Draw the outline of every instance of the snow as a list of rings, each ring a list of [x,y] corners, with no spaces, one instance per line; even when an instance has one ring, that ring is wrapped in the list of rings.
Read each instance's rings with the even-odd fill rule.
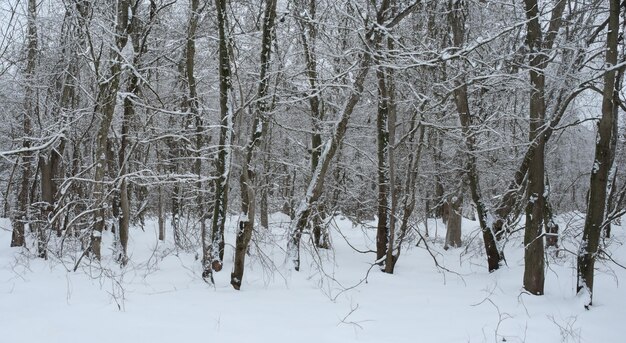
[[[624,342],[626,315],[626,291],[620,281],[626,279],[626,271],[614,265],[598,262],[593,305],[589,311],[583,305],[588,295],[575,295],[576,282],[575,257],[566,253],[556,257],[548,253],[545,296],[532,296],[521,289],[523,270],[523,247],[521,234],[508,242],[506,252],[508,265],[493,273],[488,273],[477,223],[463,219],[463,240],[469,246],[443,251],[445,227],[440,221],[430,220],[428,244],[440,263],[452,272],[438,270],[424,246],[405,246],[394,275],[385,274],[370,265],[375,255],[355,253],[338,233],[338,228],[356,249],[366,250],[375,248],[375,229],[358,226],[340,216],[331,221],[334,251],[311,253],[309,244],[303,244],[301,272],[294,272],[284,260],[284,247],[289,225],[287,216],[276,214],[271,217],[270,231],[256,232],[241,291],[232,290],[227,269],[232,265],[233,247],[227,244],[224,271],[214,274],[216,285],[209,285],[202,280],[199,251],[178,251],[170,240],[159,244],[157,222],[148,220],[144,230],[131,228],[128,266],[121,268],[114,261],[110,249],[104,249],[102,264],[85,260],[77,272],[70,272],[75,262],[71,257],[52,257],[47,261],[34,258],[35,251],[8,247],[11,232],[9,220],[0,219],[0,327],[1,342],[154,342],[317,342],[599,342]],[[609,248],[617,261],[626,262],[625,232],[614,226],[614,235]],[[583,221],[560,217],[557,222],[573,238]],[[227,242],[234,242],[236,216],[227,221]],[[576,238],[562,240],[561,245],[571,251],[576,251]],[[103,232],[103,247],[112,247],[112,233]]]

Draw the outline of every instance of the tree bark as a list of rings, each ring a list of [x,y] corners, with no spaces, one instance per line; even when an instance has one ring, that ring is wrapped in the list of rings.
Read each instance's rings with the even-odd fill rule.
[[[327,172],[333,157],[345,135],[349,119],[362,94],[363,89],[366,77],[369,71],[371,60],[371,53],[367,51],[363,53],[357,68],[355,77],[349,97],[343,108],[339,120],[335,126],[332,135],[323,145],[320,160],[309,184],[304,198],[300,201],[291,225],[291,238],[288,243],[287,252],[294,265],[294,269],[298,271],[300,267],[300,251],[299,246],[303,230],[309,223],[309,218],[314,205],[322,194],[325,176]]]
[[[185,44],[183,66],[183,77],[186,84],[186,93],[183,99],[183,107],[187,113],[186,120],[190,123],[186,126],[194,125],[195,129],[193,140],[194,144],[193,161],[192,170],[198,180],[194,183],[195,189],[195,204],[193,214],[196,216],[199,223],[202,248],[202,264],[205,269],[210,262],[210,250],[207,241],[207,232],[206,219],[208,216],[205,209],[205,202],[203,189],[204,185],[202,181],[202,159],[201,154],[205,143],[203,123],[202,117],[200,112],[196,78],[195,72],[196,44],[196,35],[200,17],[200,13],[205,6],[200,7],[200,0],[190,0],[189,5],[190,12],[189,17]]]
[[[316,0],[310,0],[308,8],[302,11],[306,15],[299,18],[300,29],[300,33],[305,61],[307,78],[309,85],[309,94],[308,99],[310,108],[313,131],[311,135],[311,173],[314,173],[320,160],[322,145],[322,129],[321,125],[324,118],[324,103],[321,94],[321,90],[318,85],[317,58],[315,47],[318,31],[316,23]],[[325,215],[324,206],[317,206],[315,215],[312,222],[313,241],[316,247],[321,248],[329,248],[328,233],[326,229],[323,225]]]
[[[294,218],[291,225],[291,238],[288,242],[287,253],[294,265],[294,269],[298,271],[300,267],[300,243],[303,230],[309,223],[310,216],[314,205],[318,200],[323,192],[324,180],[331,162],[345,135],[347,125],[356,105],[361,98],[366,78],[372,63],[372,49],[378,46],[382,40],[384,28],[389,30],[399,23],[416,8],[419,1],[414,2],[389,21],[385,20],[389,6],[389,0],[384,0],[377,12],[377,18],[380,28],[369,30],[365,37],[365,48],[361,55],[357,65],[354,78],[350,90],[348,98],[332,131],[331,137],[323,144],[319,162],[307,188],[306,194],[299,204]]]
[[[590,180],[590,186],[585,223],[581,245],[578,254],[577,268],[578,272],[577,289],[578,294],[585,290],[588,294],[588,302],[585,306],[592,306],[594,278],[594,267],[599,245],[599,241],[605,220],[608,177],[611,166],[611,145],[615,115],[615,108],[616,104],[614,94],[617,73],[615,67],[617,63],[619,32],[620,0],[610,0],[609,21],[607,32],[605,63],[606,72],[604,76],[604,84],[602,102],[602,115],[598,124],[594,163],[592,169]]]
[[[454,248],[461,247],[462,243],[462,214],[461,216],[463,200],[462,196],[453,196],[452,198],[447,200],[444,206],[448,207],[447,208],[447,213],[446,226],[447,230],[445,240],[444,249],[446,250],[450,247]]]
[[[544,99],[542,124],[536,130],[530,129],[537,132],[531,135],[536,139],[531,139],[522,161],[515,173],[512,181],[495,208],[494,231],[499,240],[503,237],[505,224],[511,220],[510,216],[514,209],[524,182],[532,165],[536,165],[536,160],[543,159],[545,146],[564,114],[569,104],[584,88],[578,88],[568,96],[566,101],[556,103],[550,123],[546,125],[545,118],[546,108]],[[545,80],[543,76],[544,70],[548,62],[546,51],[551,50],[563,22],[562,18],[567,1],[563,0],[558,0],[552,10],[551,17],[545,37],[539,24],[539,14],[536,0],[525,0],[526,15],[528,20],[527,25],[527,44],[532,51],[530,76],[532,87],[540,87],[533,89],[535,95],[530,96],[539,99],[537,94],[541,93],[540,97],[545,98]],[[535,102],[536,106],[542,107],[536,100],[530,100]],[[531,112],[536,112],[539,108],[533,108]],[[539,150],[542,156],[536,156]]]
[[[378,89],[377,127],[378,135],[378,184],[379,188],[378,199],[377,248],[377,262],[383,264],[382,258],[384,257],[384,272],[392,274],[395,266],[394,246],[396,238],[396,210],[395,171],[394,151],[395,145],[395,115],[393,73],[383,65],[388,62],[381,57],[376,57],[377,64],[376,73]],[[387,47],[391,48],[390,43],[384,38],[377,47],[379,53]],[[379,20],[381,25],[384,17],[380,16]],[[381,11],[387,11],[381,7]]]
[[[497,245],[495,234],[493,230],[493,224],[492,217],[483,201],[476,158],[476,134],[473,129],[472,124],[468,96],[467,84],[462,80],[456,86],[454,93],[455,103],[461,126],[467,152],[467,166],[466,171],[468,179],[472,200],[475,204],[479,222],[481,228],[487,259],[489,273],[499,269],[503,256]],[[463,10],[461,2],[455,2],[453,10],[450,16],[450,21],[452,28],[454,46],[461,47],[465,42],[465,24]]]
[[[265,9],[263,23],[262,45],[261,50],[259,82],[252,134],[244,150],[245,158],[240,179],[241,201],[241,217],[236,238],[234,268],[231,274],[231,284],[236,290],[240,289],[244,273],[246,252],[253,232],[255,216],[255,198],[253,160],[255,150],[263,138],[263,126],[268,124],[267,116],[269,111],[267,99],[269,84],[269,73],[271,54],[271,48],[273,41],[277,0],[267,0]]]
[[[106,152],[107,148],[108,134],[112,121],[116,105],[117,94],[119,90],[122,70],[122,57],[120,53],[126,45],[128,38],[129,7],[130,3],[128,0],[118,0],[116,9],[117,13],[116,17],[115,34],[115,46],[110,49],[110,63],[107,75],[100,75],[102,80],[99,85],[94,114],[100,115],[100,124],[97,132],[95,152],[94,158],[96,162],[94,177],[94,187],[93,194],[96,201],[95,205],[94,220],[91,233],[91,238],[90,251],[98,261],[101,257],[101,246],[102,234],[105,226],[106,204],[106,190],[104,186],[104,178],[107,165],[106,160]]]
[[[37,60],[37,49],[38,45],[36,19],[37,9],[37,4],[35,0],[28,0],[27,37],[27,58],[25,71],[26,79],[23,119],[23,135],[22,145],[24,149],[30,148],[32,143],[30,139],[33,135],[32,126],[32,118],[37,107],[36,103],[35,94],[33,87],[35,71]],[[12,216],[12,223],[13,229],[10,247],[25,246],[25,227],[29,219],[30,195],[30,181],[32,174],[32,153],[27,151],[21,155],[21,171],[22,171],[18,198],[17,211]]]
[[[139,72],[142,68],[142,61],[143,55],[147,50],[147,43],[150,30],[150,26],[154,21],[156,14],[156,5],[155,0],[150,0],[150,9],[147,22],[143,23],[138,16],[138,2],[129,5],[133,6],[133,16],[127,29],[127,34],[132,36],[132,45],[134,53],[133,62],[135,72],[130,75],[127,87],[127,94],[123,102],[123,113],[121,129],[120,146],[118,154],[118,160],[119,170],[118,177],[121,178],[118,191],[120,212],[118,218],[118,222],[120,250],[118,260],[122,265],[126,265],[128,261],[127,247],[129,232],[131,202],[129,192],[129,183],[127,175],[129,168],[129,137],[132,119],[136,116],[133,100],[138,99],[140,95],[141,89]],[[136,215],[142,217],[141,212]]]
[[[388,251],[393,238],[391,234],[394,214],[392,211],[393,203],[393,180],[391,179],[392,147],[390,127],[395,124],[391,123],[390,116],[392,109],[390,89],[391,89],[388,70],[385,70],[383,57],[376,53],[376,73],[378,97],[377,110],[377,169],[378,197],[377,210],[378,214],[377,223],[376,248],[376,262],[382,266],[384,265]],[[377,14],[377,24],[381,26],[388,15],[390,1],[383,1]],[[375,40],[375,47],[377,52],[381,52],[387,45],[387,36],[378,35]]]
[[[227,14],[227,0],[216,0],[216,5],[218,24],[219,54],[219,97],[220,119],[220,134],[216,164],[215,199],[214,198],[211,232],[211,241],[209,258],[204,265],[203,277],[208,278],[214,270],[219,272],[222,268],[224,252],[224,231],[228,199],[228,183],[230,175],[230,168],[233,134],[233,113],[229,106],[231,86],[231,71],[228,44],[229,44]]]
[[[424,126],[420,123],[416,125],[416,118],[414,117],[411,124],[408,141],[409,146],[415,142],[415,133],[419,130],[419,137],[417,143],[417,148],[411,150],[404,180],[405,184],[402,196],[400,201],[401,205],[401,213],[402,213],[397,242],[395,250],[394,258],[391,260],[393,264],[392,271],[401,254],[402,244],[409,229],[409,220],[415,208],[417,188],[416,186],[419,170],[419,163],[423,146],[425,130]],[[428,237],[428,231],[427,222],[428,218],[426,215],[425,219],[426,237]],[[426,208],[429,206],[426,203]]]
[[[157,204],[158,229],[158,240],[161,241],[165,241],[166,233],[165,226],[165,222],[163,206],[164,206],[163,201],[163,192],[162,187],[160,184],[157,188],[158,195]]]
[[[385,78],[382,71],[377,70],[378,86],[379,97],[378,101],[377,124],[377,147],[378,167],[377,171],[378,183],[378,200],[377,207],[378,213],[377,224],[376,247],[376,260],[381,266],[385,263],[383,259],[386,255],[390,238],[390,217],[394,214],[390,213],[391,205],[390,168],[389,164],[390,160],[388,155],[390,150],[388,125],[389,107]]]
[[[532,294],[543,295],[544,291],[544,240],[543,236],[545,196],[545,148],[546,136],[544,130],[546,122],[545,78],[544,71],[548,62],[546,50],[550,48],[561,25],[561,17],[567,1],[559,0],[552,11],[551,18],[547,33],[544,38],[539,20],[539,8],[536,0],[524,0],[527,21],[526,42],[531,55],[529,72],[531,87],[529,106],[529,141],[536,146],[534,154],[530,160],[527,174],[528,180],[526,195],[526,219],[524,240],[525,250],[525,268],[523,280],[523,287]]]

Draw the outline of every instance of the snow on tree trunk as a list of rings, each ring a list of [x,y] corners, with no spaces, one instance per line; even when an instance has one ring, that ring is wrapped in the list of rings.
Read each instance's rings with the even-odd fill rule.
[[[37,4],[35,0],[28,0],[27,37],[27,60],[25,74],[27,78],[27,82],[24,96],[23,121],[22,125],[23,133],[22,147],[27,150],[32,146],[31,137],[33,136],[32,123],[36,108],[34,86],[34,74],[37,61],[37,48],[38,44],[36,20],[37,10]],[[13,229],[11,243],[11,247],[25,246],[25,227],[28,223],[29,219],[30,195],[30,185],[32,173],[32,152],[26,151],[20,156],[21,164],[21,179],[17,202],[18,200],[17,209],[11,216]]]
[[[224,230],[227,212],[228,198],[228,186],[230,175],[230,168],[233,138],[233,112],[229,105],[231,88],[231,71],[229,53],[229,43],[227,13],[227,0],[216,0],[217,19],[218,23],[219,55],[218,69],[219,73],[219,97],[220,119],[220,134],[218,146],[218,153],[216,164],[215,198],[214,202],[211,229],[211,242],[207,261],[204,261],[203,274],[204,279],[211,277],[212,271],[218,271],[222,269],[224,253]]]
[[[117,0],[117,9],[114,46],[110,47],[110,60],[108,74],[99,76],[102,78],[99,87],[94,113],[100,115],[100,122],[96,138],[95,159],[94,187],[93,194],[95,198],[95,208],[91,238],[90,251],[98,261],[101,257],[101,247],[102,233],[105,227],[107,200],[107,192],[104,183],[104,179],[107,162],[106,158],[108,135],[115,111],[117,96],[119,90],[122,70],[122,56],[120,55],[128,40],[129,0]]]
[[[543,230],[544,226],[545,186],[545,147],[546,139],[544,128],[546,121],[546,88],[544,71],[548,62],[546,50],[550,49],[553,40],[561,25],[561,19],[567,1],[559,0],[552,10],[547,35],[543,35],[539,15],[539,7],[536,0],[524,0],[527,21],[526,40],[530,55],[530,68],[529,72],[531,87],[529,107],[529,142],[536,144],[536,148],[530,162],[527,174],[528,180],[526,194],[526,217],[524,241],[525,246],[523,287],[532,294],[543,295],[544,291],[544,243]]]
[[[294,269],[298,271],[300,267],[300,242],[303,230],[309,223],[309,218],[313,207],[323,192],[324,179],[333,157],[344,137],[349,119],[356,105],[361,97],[366,77],[369,71],[371,60],[371,55],[367,50],[362,56],[356,67],[356,76],[353,82],[350,95],[341,112],[340,119],[334,127],[331,137],[323,144],[319,162],[311,178],[304,197],[300,202],[296,210],[295,217],[292,221],[290,229],[291,234],[288,242],[287,253],[294,265]]]
[[[594,267],[599,245],[599,241],[605,220],[608,175],[611,168],[611,143],[615,118],[615,107],[617,106],[615,94],[616,76],[617,72],[616,68],[618,52],[620,2],[616,0],[610,0],[609,22],[607,33],[606,46],[604,84],[602,100],[602,115],[598,125],[597,137],[595,151],[595,158],[592,168],[586,216],[582,239],[578,254],[578,272],[577,293],[587,293],[589,298],[586,307],[592,305],[594,280]]]
[[[447,208],[444,212],[446,215],[446,228],[447,230],[445,240],[444,249],[461,247],[462,243],[461,235],[462,237],[462,210],[463,198],[460,196],[453,196],[443,205]]]
[[[475,152],[476,150],[476,133],[474,132],[469,105],[467,85],[463,80],[459,80],[454,91],[454,95],[456,108],[459,118],[467,152],[467,174],[472,200],[475,204],[484,244],[487,257],[488,270],[491,272],[498,270],[503,259],[502,254],[497,244],[495,233],[493,229],[493,218],[483,201],[480,185],[480,180]],[[464,17],[462,13],[462,3],[457,2],[453,11],[450,12],[450,21],[452,28],[454,46],[461,47],[465,42],[465,24]]]
[[[263,126],[268,124],[267,117],[269,110],[266,98],[268,93],[271,50],[274,34],[274,24],[276,16],[276,0],[267,0],[263,22],[263,32],[260,62],[261,66],[257,96],[256,107],[254,113],[253,128],[250,139],[247,143],[244,150],[244,162],[240,179],[241,201],[241,218],[239,222],[236,239],[234,265],[231,275],[231,285],[238,291],[241,287],[245,266],[245,258],[254,227],[255,215],[255,198],[253,160],[255,150],[263,138]]]

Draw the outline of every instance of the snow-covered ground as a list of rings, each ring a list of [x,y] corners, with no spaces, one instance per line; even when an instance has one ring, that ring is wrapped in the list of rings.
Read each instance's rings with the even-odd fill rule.
[[[73,259],[52,257],[47,261],[39,260],[16,248],[9,248],[10,229],[8,220],[0,220],[0,342],[12,343],[131,342],[299,342],[529,342],[591,342],[626,343],[626,270],[610,262],[598,262],[593,307],[588,311],[583,308],[583,300],[576,296],[575,257],[564,251],[558,258],[547,252],[546,296],[533,296],[522,291],[523,253],[519,236],[508,242],[505,250],[508,266],[492,274],[488,273],[476,222],[463,221],[464,241],[468,247],[444,251],[441,244],[446,229],[434,220],[430,222],[429,248],[443,269],[437,267],[424,244],[405,247],[393,275],[384,274],[371,265],[373,253],[356,253],[350,246],[367,251],[374,247],[375,230],[354,226],[346,218],[336,217],[332,231],[333,250],[313,254],[307,253],[300,272],[291,271],[285,260],[284,243],[286,218],[274,214],[272,227],[251,250],[241,291],[234,291],[229,282],[233,248],[227,245],[225,269],[215,275],[215,287],[202,281],[197,252],[176,251],[169,232],[165,243],[157,242],[156,223],[148,221],[144,230],[133,228],[129,245],[131,263],[123,269],[111,260],[109,249],[101,265],[84,260],[77,272],[68,271],[74,268]],[[625,234],[623,228],[614,227],[615,237],[608,242],[613,259],[626,266]],[[561,229],[571,237],[579,230],[580,218],[562,216]],[[573,236],[562,245],[572,253],[578,246]],[[102,247],[111,247],[111,235],[106,233]],[[438,236],[433,238],[436,225]],[[231,231],[228,242],[233,242]]]

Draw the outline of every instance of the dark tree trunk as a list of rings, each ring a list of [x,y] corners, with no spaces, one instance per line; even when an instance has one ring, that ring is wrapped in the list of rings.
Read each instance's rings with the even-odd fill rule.
[[[390,198],[389,194],[390,190],[388,158],[387,155],[389,147],[389,133],[387,129],[388,111],[388,105],[386,100],[382,94],[379,94],[379,102],[377,118],[377,133],[378,144],[377,148],[378,166],[377,172],[378,194],[377,210],[378,214],[377,223],[376,248],[376,261],[381,265],[383,265],[386,254],[389,241]],[[387,90],[381,90],[380,81],[379,79],[379,92]],[[383,87],[385,87],[383,79]]]
[[[361,97],[366,77],[369,71],[371,60],[371,53],[365,52],[358,65],[351,93],[341,113],[339,121],[335,125],[334,129],[331,136],[323,146],[323,153],[311,180],[308,185],[306,195],[301,201],[296,211],[295,216],[292,222],[291,237],[288,244],[287,251],[294,265],[294,269],[298,271],[300,267],[300,251],[299,246],[303,230],[309,223],[309,219],[313,207],[322,194],[325,176],[332,160],[346,132],[348,121],[356,105]]]
[[[592,168],[588,201],[587,206],[587,212],[580,249],[578,253],[578,278],[577,289],[579,293],[584,290],[588,291],[589,301],[586,307],[592,305],[594,278],[594,267],[599,245],[599,241],[605,219],[608,177],[611,166],[611,158],[612,154],[611,147],[616,104],[614,96],[617,72],[614,67],[617,63],[619,32],[620,0],[610,0],[609,23],[607,32],[605,66],[607,70],[604,76],[604,82],[602,108],[602,115],[598,124],[594,164]]]
[[[37,107],[34,89],[34,76],[37,59],[37,47],[38,45],[36,19],[37,9],[37,4],[35,0],[28,0],[27,37],[27,58],[25,72],[27,82],[24,96],[23,129],[23,135],[22,147],[28,150],[31,146],[30,136],[33,137],[32,122],[32,118]],[[31,200],[30,193],[30,181],[32,174],[32,161],[33,157],[31,152],[25,151],[21,156],[21,178],[19,191],[17,199],[17,210],[12,216],[12,223],[13,229],[10,247],[25,246],[25,227],[29,219],[29,209]]]
[[[121,250],[119,253],[118,259],[119,263],[123,266],[127,264],[128,260],[127,250],[129,234],[130,206],[127,187],[127,179],[123,178],[121,182],[120,191],[120,208],[121,212],[118,220],[119,224],[119,241]]]
[[[411,152],[408,157],[409,159],[404,179],[405,183],[402,197],[400,201],[401,205],[401,220],[398,232],[399,232],[397,242],[393,259],[386,263],[392,262],[393,266],[391,268],[392,272],[400,256],[403,242],[409,229],[409,220],[415,208],[417,188],[416,185],[418,177],[419,167],[419,163],[421,156],[425,131],[424,126],[420,124],[416,124],[417,118],[417,112],[412,120],[408,138],[409,148],[415,141],[415,135],[419,129],[419,137],[417,143],[417,148],[411,148]],[[428,236],[427,223],[426,225],[426,236]],[[426,224],[428,219],[426,216],[425,222]]]
[[[267,117],[269,110],[266,98],[268,94],[270,61],[274,32],[274,24],[276,16],[276,0],[267,0],[263,22],[263,34],[260,60],[261,64],[255,112],[251,137],[244,150],[245,158],[243,165],[242,173],[240,177],[241,205],[242,214],[237,233],[235,249],[234,267],[231,276],[231,284],[235,289],[240,290],[245,266],[245,257],[253,231],[255,215],[255,198],[253,160],[255,149],[260,143],[264,132],[263,128],[268,122]]]
[[[207,242],[207,232],[206,219],[208,215],[205,206],[205,199],[203,189],[205,185],[202,181],[202,158],[201,154],[205,143],[203,123],[202,117],[200,112],[196,78],[195,74],[196,40],[196,35],[201,13],[200,0],[190,0],[190,11],[187,29],[182,69],[183,78],[186,84],[186,93],[183,99],[183,106],[188,114],[186,119],[189,124],[195,126],[195,132],[193,140],[194,144],[193,161],[192,169],[197,179],[194,185],[194,192],[195,204],[193,214],[197,219],[199,223],[202,248],[202,261],[203,269],[207,270],[209,264],[211,259],[209,245]]]
[[[104,185],[104,178],[107,165],[106,160],[108,134],[114,115],[116,104],[117,94],[119,90],[122,70],[122,57],[120,53],[126,45],[128,38],[129,0],[118,0],[117,5],[117,12],[115,30],[115,47],[110,47],[111,58],[107,77],[107,81],[100,84],[98,91],[94,113],[99,114],[101,119],[96,138],[96,144],[94,157],[96,162],[93,195],[96,201],[95,205],[94,220],[91,236],[90,250],[94,257],[99,260],[101,257],[101,246],[102,234],[105,226],[106,204],[106,191]]]
[[[516,219],[515,210],[524,187],[524,182],[531,167],[540,157],[536,157],[537,151],[542,150],[541,155],[549,139],[565,113],[569,105],[586,87],[579,87],[562,100],[559,98],[556,103],[548,126],[545,120],[545,103],[543,111],[543,124],[540,129],[535,130],[537,138],[531,141],[524,155],[522,162],[516,171],[512,181],[495,208],[494,229],[499,240],[504,236],[504,228],[507,223]],[[530,19],[531,10],[538,13],[536,1],[525,1],[527,19],[529,18],[527,33],[527,41],[529,34],[536,37],[532,37],[535,51],[531,57],[531,79],[533,72],[536,76],[531,81],[534,87],[541,86],[542,90],[535,88],[534,92],[545,93],[545,81],[538,75],[542,75],[548,61],[547,58],[548,54],[541,51],[550,51],[553,46],[563,22],[562,16],[568,2],[564,0],[558,0],[552,10],[551,17],[547,32],[544,36],[538,23],[539,18]],[[538,80],[543,86],[535,84]],[[530,26],[534,27],[531,34]],[[530,42],[526,41],[531,49]],[[544,93],[541,97],[545,97]]]
[[[172,208],[172,214],[171,223],[173,234],[174,243],[177,247],[182,248],[182,244],[181,229],[180,219],[182,214],[181,208],[182,188],[181,184],[177,181],[173,187],[171,204]]]
[[[525,268],[523,282],[523,287],[532,294],[543,295],[544,291],[544,240],[543,236],[545,199],[545,152],[546,134],[543,127],[546,123],[545,82],[544,70],[548,63],[546,50],[550,49],[561,24],[561,18],[567,1],[559,0],[552,10],[551,18],[545,40],[539,20],[539,8],[536,0],[524,0],[527,22],[526,41],[530,54],[530,75],[531,91],[529,103],[529,114],[530,118],[529,131],[529,140],[536,148],[530,160],[527,175],[528,181],[526,193],[526,222],[524,239],[525,251]]]
[[[542,55],[542,40],[541,27],[539,21],[539,8],[536,0],[525,0],[525,11],[528,20],[526,42],[531,53],[530,68],[531,93],[530,98],[530,119],[529,142],[537,141],[537,148],[529,166],[528,173],[525,234],[524,241],[525,246],[523,287],[532,294],[539,295],[544,294],[544,241],[542,236],[545,183],[544,179],[545,171],[544,151],[545,143],[542,127],[545,121],[545,114],[546,108],[544,95],[545,91],[545,79],[543,71],[545,65]]]
[[[229,106],[231,87],[231,82],[230,78],[231,72],[228,43],[229,44],[227,16],[227,0],[216,0],[217,19],[218,23],[219,54],[219,81],[220,134],[218,146],[218,154],[216,162],[216,173],[215,190],[211,230],[211,241],[209,257],[204,266],[203,278],[211,277],[212,271],[218,271],[222,270],[224,251],[224,230],[227,212],[228,196],[228,184],[230,176],[231,149],[233,137],[233,113]]]
[[[165,222],[163,206],[164,206],[163,201],[163,193],[162,186],[159,185],[157,190],[158,194],[157,212],[158,222],[158,239],[161,241],[165,241],[166,233],[165,226]]]
[[[269,229],[269,193],[271,189],[272,179],[270,175],[270,159],[271,139],[269,125],[267,125],[263,125],[263,131],[262,135],[265,137],[263,151],[264,151],[263,164],[263,175],[261,179],[262,185],[261,185],[259,202],[260,212],[260,223],[262,228]]]
[[[306,13],[306,16],[299,18],[300,30],[300,36],[302,43],[306,67],[306,72],[309,85],[309,102],[313,131],[311,135],[311,173],[314,174],[318,165],[322,151],[322,123],[324,119],[324,103],[321,94],[321,90],[318,85],[317,58],[315,46],[317,40],[318,28],[316,22],[316,0],[310,0],[308,3],[308,8],[303,8],[301,13]],[[313,241],[316,247],[321,248],[329,248],[328,232],[326,228],[323,224],[325,217],[324,206],[320,205],[316,207],[314,218],[312,220],[312,225]]]
[[[394,253],[396,246],[396,240],[397,236],[396,223],[397,202],[395,172],[395,160],[394,156],[395,142],[396,110],[394,100],[394,80],[392,70],[385,67],[379,64],[376,71],[378,82],[379,100],[378,106],[379,116],[381,113],[384,118],[380,121],[385,124],[382,128],[383,145],[379,141],[379,149],[383,149],[382,155],[385,159],[384,164],[387,186],[387,202],[388,206],[387,213],[388,240],[385,255],[385,265],[384,272],[392,274],[394,270],[397,257]],[[383,40],[380,47],[381,52],[385,47],[393,50],[392,42]],[[381,60],[377,62],[385,62]]]
[[[390,74],[383,64],[389,62],[375,54],[378,99],[377,100],[377,181],[378,189],[377,210],[378,214],[376,242],[376,262],[382,266],[385,262],[388,250],[390,250],[394,238],[392,232],[393,219],[394,214],[392,210],[393,204],[392,155],[393,144],[390,129],[394,124],[391,117],[392,113]],[[388,13],[390,1],[383,1],[377,15],[377,24],[382,25]],[[375,41],[377,51],[381,51],[387,47],[387,40],[382,36],[378,36]]]
[[[120,212],[118,217],[119,241],[121,250],[118,259],[123,266],[128,262],[127,245],[129,234],[131,204],[129,192],[129,182],[126,176],[129,169],[129,156],[132,152],[129,148],[129,138],[131,122],[135,116],[135,109],[133,101],[141,96],[140,77],[137,73],[142,69],[142,59],[143,55],[147,50],[147,43],[151,25],[156,17],[156,5],[155,0],[150,0],[150,10],[147,24],[143,23],[137,16],[137,10],[138,2],[135,2],[133,12],[134,14],[127,29],[127,33],[132,35],[132,43],[134,52],[133,65],[137,71],[129,77],[127,88],[127,94],[123,102],[123,111],[120,146],[118,154],[119,176],[121,179],[118,192],[119,196],[119,208]],[[140,208],[136,216],[140,218],[143,225],[143,212]],[[141,194],[138,199],[141,204]]]
[[[503,257],[497,246],[496,238],[492,229],[492,221],[489,219],[491,216],[482,198],[479,175],[477,166],[476,155],[476,135],[472,126],[468,96],[467,85],[462,81],[458,84],[454,91],[455,103],[461,126],[467,152],[467,166],[466,171],[468,179],[472,200],[475,204],[482,233],[487,259],[489,273],[499,269]],[[454,46],[462,47],[465,42],[465,27],[464,16],[461,12],[462,2],[456,2],[449,18],[452,28]]]
[[[118,222],[119,253],[117,258],[120,264],[125,266],[128,261],[127,252],[127,245],[129,233],[130,213],[130,201],[128,191],[128,182],[126,178],[128,167],[127,157],[129,140],[130,122],[136,113],[131,99],[127,96],[124,100],[123,104],[124,108],[121,129],[120,147],[118,153],[118,177],[122,178],[117,191],[117,198],[118,213],[114,213]],[[127,91],[135,97],[138,95],[138,84],[139,80],[137,76],[133,75],[130,79]],[[135,65],[137,68],[137,63],[139,59],[138,55],[135,56]]]

